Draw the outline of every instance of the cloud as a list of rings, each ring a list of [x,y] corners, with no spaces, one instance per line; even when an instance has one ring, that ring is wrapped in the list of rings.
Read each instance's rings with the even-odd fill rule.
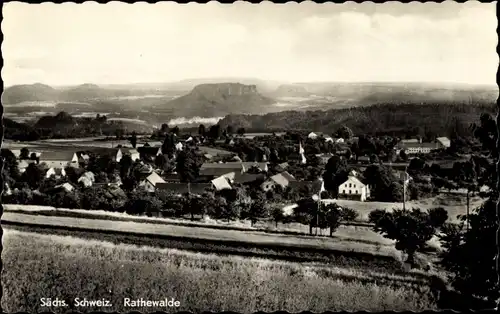
[[[10,3],[4,6],[4,19],[1,26],[5,37],[2,47],[5,63],[2,76],[6,84],[28,83],[40,81],[50,84],[109,83],[121,83],[145,81],[169,81],[195,77],[240,76],[291,81],[324,80],[357,81],[451,81],[494,84],[498,62],[495,6],[490,4],[456,5],[452,15],[438,11],[426,15],[410,4],[397,7],[377,6],[380,10],[374,11],[364,4],[352,6],[305,4],[276,5],[268,3],[261,5],[244,4],[226,5],[211,3],[207,5],[166,3],[151,5],[143,3],[131,5],[123,4],[54,4],[28,5]]]

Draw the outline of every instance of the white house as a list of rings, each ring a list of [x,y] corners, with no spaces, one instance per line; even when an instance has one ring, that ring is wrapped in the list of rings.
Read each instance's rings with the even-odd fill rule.
[[[310,139],[314,139],[313,140],[319,137],[318,136],[316,133],[312,132],[308,134],[308,138]]]
[[[95,182],[95,177],[93,173],[89,171],[87,171],[78,179],[78,183],[82,184],[84,187],[88,187],[92,186]]]
[[[122,148],[121,150],[120,148],[120,153],[122,156],[125,155],[129,155],[132,161],[135,161],[140,160],[140,154],[136,149],[126,148]],[[117,162],[119,162],[119,161],[117,157]],[[116,156],[118,157],[118,155]]]
[[[370,196],[370,189],[368,185],[364,183],[358,178],[356,173],[353,170],[349,175],[347,180],[339,186],[338,191],[339,198],[348,199],[353,199],[357,200],[364,201]]]
[[[156,189],[156,185],[159,183],[166,183],[166,181],[161,178],[156,172],[152,172],[141,184],[148,192],[154,192]]]
[[[451,142],[449,138],[445,137],[438,137],[436,140],[440,148],[449,148],[451,146]]]
[[[45,176],[46,178],[50,178],[53,174],[54,175],[56,179],[57,178],[65,177],[66,175],[65,169],[63,168],[50,167],[46,172]]]

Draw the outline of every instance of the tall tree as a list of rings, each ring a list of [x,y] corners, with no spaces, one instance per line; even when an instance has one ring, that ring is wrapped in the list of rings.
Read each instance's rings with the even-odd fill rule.
[[[191,150],[184,150],[179,153],[176,160],[176,170],[179,175],[182,182],[189,183],[195,181],[199,174],[199,164],[196,157],[195,153]]]
[[[378,211],[377,215],[373,214],[370,215],[370,222],[374,223],[374,230],[380,233],[385,237],[396,241],[396,249],[401,251],[407,254],[407,262],[416,267],[414,258],[417,250],[424,248],[425,244],[434,236],[439,228],[443,226],[444,222],[447,218],[442,219],[442,211],[435,211],[423,212],[415,208],[409,211],[408,210],[394,209],[392,212]]]
[[[325,171],[323,177],[326,190],[331,191],[335,198],[338,193],[338,189],[339,185],[346,181],[348,172],[348,166],[346,160],[341,158],[338,156],[332,156],[328,161],[325,167]]]
[[[203,135],[204,137],[206,133],[206,129],[205,125],[201,124],[200,124],[198,128],[198,134],[203,137]]]
[[[25,147],[21,149],[20,154],[20,159],[29,159],[29,152],[28,148]]]
[[[137,142],[137,136],[135,131],[134,131],[131,136],[129,140],[133,148],[136,148]]]

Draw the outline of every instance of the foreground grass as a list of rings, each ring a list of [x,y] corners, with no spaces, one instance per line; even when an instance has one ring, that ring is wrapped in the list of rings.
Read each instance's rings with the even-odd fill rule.
[[[2,274],[3,290],[2,307],[7,312],[25,311],[30,312],[51,311],[62,312],[73,308],[41,308],[40,297],[63,298],[72,306],[75,297],[93,299],[109,298],[113,308],[75,308],[84,312],[94,310],[117,311],[151,311],[155,310],[176,311],[232,311],[243,312],[287,310],[295,312],[309,310],[317,312],[329,310],[363,310],[370,311],[393,310],[406,310],[417,311],[435,308],[425,279],[410,273],[397,275],[369,270],[349,269],[314,263],[295,263],[253,258],[184,252],[179,250],[142,247],[79,238],[31,233],[6,228],[3,239],[4,249],[2,257],[4,265]],[[157,300],[172,297],[180,301],[181,308],[127,308],[123,306],[123,297]]]

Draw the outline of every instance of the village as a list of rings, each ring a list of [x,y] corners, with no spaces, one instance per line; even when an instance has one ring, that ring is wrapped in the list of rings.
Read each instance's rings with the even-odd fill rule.
[[[251,204],[259,198],[282,211],[282,216],[291,215],[290,206],[302,199],[314,198],[326,203],[338,200],[391,202],[395,204],[443,193],[469,195],[469,190],[459,184],[460,164],[472,162],[471,154],[461,153],[447,137],[438,137],[431,141],[423,141],[421,137],[402,139],[391,137],[370,138],[365,136],[357,137],[345,126],[332,136],[319,132],[248,133],[241,129],[234,132],[231,125],[222,130],[219,125],[211,126],[208,132],[201,124],[196,135],[173,128],[153,138],[143,137],[133,134],[113,147],[104,147],[109,141],[97,142],[84,147],[70,141],[51,147],[51,151],[41,151],[35,147],[9,150],[2,148],[2,155],[13,164],[7,168],[5,183],[4,203],[42,205],[70,208],[99,209],[165,217],[176,216],[167,200],[172,198],[209,197],[212,202],[202,202],[206,206],[221,206],[236,202],[236,198],[244,198],[247,209],[235,210],[241,212],[256,211]],[[211,213],[218,209],[187,209],[182,212]],[[127,205],[131,199],[140,197],[150,200],[139,204]],[[223,215],[218,218],[241,218],[245,216],[237,213]],[[475,193],[484,192],[490,188],[483,184]],[[195,206],[190,202],[179,207]],[[485,168],[489,162],[482,159]],[[225,201],[212,203],[218,198]],[[130,196],[131,192],[143,196]],[[150,201],[158,198],[163,201]]]

